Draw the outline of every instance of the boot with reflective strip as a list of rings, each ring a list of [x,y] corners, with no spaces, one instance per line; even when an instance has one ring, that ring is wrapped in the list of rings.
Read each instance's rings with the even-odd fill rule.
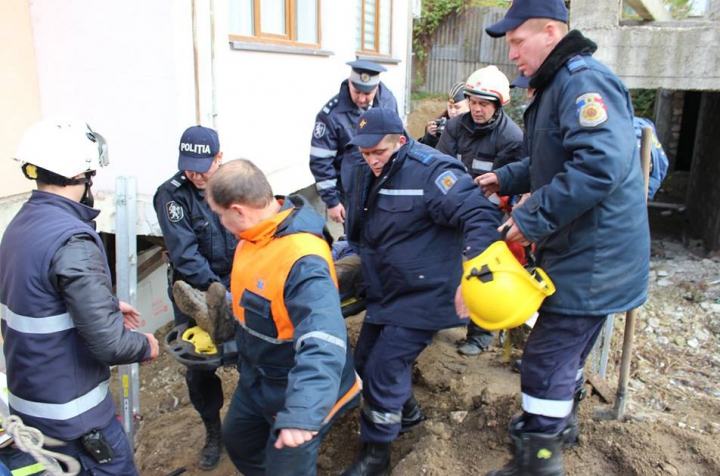
[[[566,426],[563,432],[565,435],[564,448],[570,448],[578,445],[579,441],[579,428],[578,417],[579,403],[585,398],[587,391],[584,385],[579,389],[575,391],[573,407]],[[510,421],[508,426],[508,430],[513,441],[517,444],[517,439],[524,425],[524,413],[520,413],[513,416]]]
[[[390,468],[390,451],[391,443],[363,443],[360,458],[356,461],[352,467],[343,472],[341,476],[388,476]]]
[[[566,430],[554,434],[526,433],[520,431],[515,441],[517,446],[513,459],[502,469],[490,471],[486,476],[565,476],[562,453]]]

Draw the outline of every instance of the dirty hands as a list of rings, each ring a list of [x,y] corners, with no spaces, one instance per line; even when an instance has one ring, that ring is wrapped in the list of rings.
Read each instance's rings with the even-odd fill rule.
[[[291,448],[299,446],[306,442],[311,440],[319,432],[299,429],[286,429],[281,430],[275,443],[274,447],[279,450],[286,446]]]
[[[328,209],[328,214],[331,219],[335,222],[340,223],[344,223],[346,215],[345,207],[340,203],[334,207]]]
[[[456,313],[460,318],[469,318],[469,311],[464,301],[461,290],[461,286],[458,286],[456,292],[454,300],[455,305]]]

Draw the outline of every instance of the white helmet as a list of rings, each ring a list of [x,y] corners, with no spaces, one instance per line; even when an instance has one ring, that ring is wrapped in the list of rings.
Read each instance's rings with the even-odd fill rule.
[[[106,140],[99,134],[92,131],[88,125],[84,122],[62,117],[42,120],[26,130],[18,146],[14,159],[25,164],[31,164],[69,179],[85,172],[94,171],[109,164]]]
[[[497,102],[501,105],[507,105],[510,101],[510,87],[508,78],[495,66],[491,65],[477,70],[471,74],[466,83],[465,88],[465,96],[475,96]]]

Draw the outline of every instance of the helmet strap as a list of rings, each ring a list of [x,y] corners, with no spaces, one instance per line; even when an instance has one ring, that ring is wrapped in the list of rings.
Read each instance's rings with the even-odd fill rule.
[[[92,184],[92,178],[95,174],[95,171],[85,172],[85,178],[72,180],[78,184],[85,183],[85,190],[80,202],[85,205],[92,208],[94,205],[94,197],[91,190]]]

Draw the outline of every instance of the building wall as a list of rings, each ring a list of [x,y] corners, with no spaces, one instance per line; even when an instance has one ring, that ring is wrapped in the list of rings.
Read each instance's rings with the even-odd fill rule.
[[[151,199],[156,188],[176,171],[178,141],[184,128],[198,123],[218,129],[225,160],[242,157],[256,161],[268,175],[276,193],[288,193],[311,185],[313,181],[308,167],[310,139],[316,113],[338,91],[340,83],[351,71],[344,63],[355,59],[355,9],[344,2],[325,0],[321,6],[323,56],[232,49],[228,38],[226,2],[219,0],[123,0],[36,0],[28,3],[33,35],[26,31],[27,44],[35,43],[39,92],[27,91],[28,95],[42,98],[41,116],[64,114],[83,119],[109,140],[110,168],[100,171],[95,179],[96,203],[103,211],[97,224],[100,230],[114,232],[114,193],[116,176],[135,176],[138,182],[138,234],[159,234]],[[405,99],[409,6],[403,0],[395,0],[393,15],[393,59],[382,79],[397,97],[402,114]],[[199,83],[196,101],[196,75]],[[16,139],[1,143],[17,143]]]
[[[0,3],[0,62],[0,92],[0,113],[3,117],[0,129],[0,174],[2,178],[2,196],[8,196],[29,191],[32,187],[32,183],[24,178],[17,162],[10,160],[25,129],[40,118],[41,114],[37,71],[35,65],[35,54],[28,2],[24,0],[5,0]]]

